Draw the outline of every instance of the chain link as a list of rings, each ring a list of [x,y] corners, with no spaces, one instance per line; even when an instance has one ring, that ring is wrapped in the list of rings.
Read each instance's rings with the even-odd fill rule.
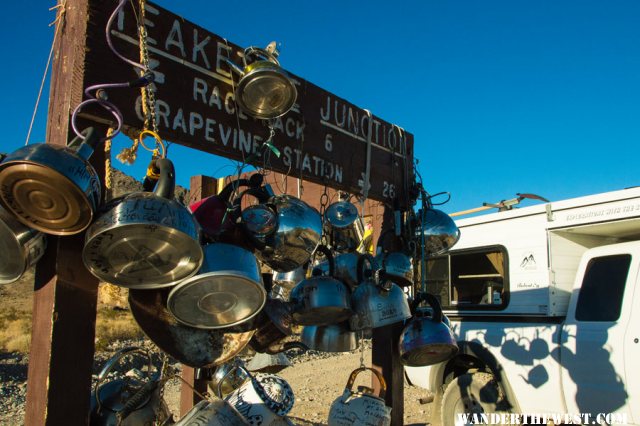
[[[324,217],[325,212],[329,201],[329,196],[327,192],[327,187],[325,184],[323,193],[320,198],[320,214]]]
[[[323,193],[320,198],[320,214],[323,221],[325,220],[325,213],[329,200],[329,196],[327,192],[327,185],[325,184],[324,188]],[[322,229],[321,244],[325,246],[328,246],[326,231],[326,229],[323,225]]]
[[[365,368],[366,366],[364,362],[364,331],[360,330],[358,334],[359,334],[360,355],[360,366],[361,368]]]
[[[109,128],[107,131],[107,139],[104,146],[105,158],[105,187],[109,192],[112,188],[113,175],[111,159],[112,140],[108,137],[112,134],[113,128]]]

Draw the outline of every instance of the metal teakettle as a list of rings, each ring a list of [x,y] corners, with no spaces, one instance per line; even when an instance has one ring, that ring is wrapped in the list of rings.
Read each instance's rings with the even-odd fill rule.
[[[362,255],[358,263],[358,274],[360,283],[352,295],[352,305],[356,314],[351,319],[352,328],[356,330],[381,327],[405,320],[411,317],[411,313],[407,297],[400,287],[386,278],[385,270],[365,271],[364,267],[367,259],[371,266],[375,268],[375,262],[370,255]],[[371,276],[367,278],[364,272],[369,272]]]
[[[348,320],[340,323],[321,326],[310,325],[304,327],[301,336],[301,342],[310,349],[323,352],[349,352],[359,348],[359,341],[357,333],[351,329]]]
[[[290,294],[290,302],[292,306],[292,314],[295,321],[302,325],[324,325],[335,324],[346,320],[353,314],[350,298],[350,291],[346,285],[332,276],[335,271],[331,252],[324,246],[318,246],[318,251],[324,253],[330,263],[330,276],[316,275],[306,279],[297,284]]]
[[[267,295],[258,263],[253,253],[238,246],[222,243],[210,243],[204,247],[205,260],[199,272],[194,276],[185,280],[173,287],[168,297],[167,306],[169,310],[179,322],[191,327],[205,329],[221,329],[243,324],[253,319],[261,310],[266,302]]]
[[[355,205],[348,201],[344,200],[330,204],[327,208],[324,215],[324,225],[332,247],[337,251],[343,253],[355,251],[359,246],[364,234],[364,226],[361,218]]]
[[[267,426],[280,422],[292,409],[295,401],[295,397],[292,388],[284,379],[277,375],[260,373],[251,374],[240,360],[236,359],[235,365],[226,375],[231,375],[235,369],[242,369],[249,378],[241,386],[225,396],[224,400],[236,409],[245,419],[250,424],[259,424]],[[219,382],[218,394],[222,394],[222,387],[225,379]]]
[[[15,218],[8,212],[4,208],[0,207],[0,253],[3,253],[4,258],[0,267],[0,284],[5,284],[14,282],[20,279],[28,268],[34,265],[43,256],[46,246],[46,236],[39,231],[29,228]]]
[[[56,235],[72,235],[83,231],[90,225],[101,198],[101,188],[98,174],[88,160],[99,141],[97,133],[91,126],[71,141],[68,147],[44,143],[27,145],[6,156],[0,164],[0,203],[21,222],[29,227],[45,233]]]
[[[359,285],[358,274],[358,264],[361,254],[357,252],[348,252],[346,253],[341,253],[334,255],[334,262],[335,266],[334,277],[340,280],[346,284],[352,289],[354,289]],[[319,269],[326,275],[329,271],[329,261],[326,260],[314,266],[314,269]]]
[[[342,395],[333,402],[330,409],[328,421],[328,426],[388,426],[391,422],[391,408],[386,406],[384,398],[386,390],[386,383],[380,372],[374,369],[365,367],[361,367],[352,372]],[[353,390],[353,386],[358,375],[367,370],[371,371],[374,375],[379,383],[380,389],[378,395],[374,395],[373,389],[365,386],[360,386],[357,392]]]
[[[236,368],[236,360],[233,359],[216,367],[208,383],[209,388],[217,397],[222,398],[229,394],[246,382],[249,378],[249,376],[244,369]]]
[[[119,351],[106,362],[96,381],[94,390],[91,395],[90,426],[132,426],[148,424],[159,424],[171,418],[171,414],[166,403],[161,396],[161,389],[164,384],[160,379],[159,374],[155,374],[144,380],[137,377],[128,377],[109,381],[105,383],[106,378],[117,363],[126,356],[138,353],[148,357],[148,375],[152,366],[151,358],[148,352],[138,347],[127,347]]]
[[[294,82],[281,67],[277,59],[277,50],[268,48],[264,49],[252,46],[245,49],[243,57],[244,67],[240,67],[230,60],[226,60],[233,70],[241,76],[240,80],[237,84],[235,92],[235,99],[242,110],[252,117],[260,119],[272,119],[283,115],[289,111],[294,104],[297,96],[297,92]]]
[[[260,188],[250,188],[244,191],[238,196],[234,202],[234,215],[243,227],[246,233],[253,239],[259,241],[258,245],[264,244],[266,238],[274,233],[279,227],[278,216],[274,206],[270,205],[268,202],[270,195],[270,191],[267,186]],[[246,195],[251,195],[257,198],[260,203],[247,206],[243,209],[241,209],[242,198]]]
[[[256,187],[262,184],[262,177],[257,174],[248,179],[237,179],[230,182],[217,194],[202,199],[189,205],[189,209],[201,227],[205,238],[207,242],[214,241],[230,243],[239,243],[238,238],[242,235],[232,216],[229,212],[232,206],[230,200],[233,193],[243,187]]]
[[[309,261],[320,241],[322,234],[322,221],[320,213],[314,208],[298,198],[288,195],[280,195],[269,198],[269,204],[277,214],[277,229],[271,234],[265,237],[262,246],[257,247],[256,256],[275,271],[282,272],[288,272],[300,267]]]
[[[189,410],[186,415],[171,425],[178,426],[249,426],[241,414],[228,403],[220,399],[214,398],[200,401]]]
[[[400,360],[403,365],[415,367],[433,365],[447,360],[456,355],[459,350],[454,336],[451,330],[443,320],[443,314],[440,304],[435,296],[427,293],[418,293],[411,306],[414,317],[407,322],[400,336],[398,347],[400,356]],[[426,301],[433,309],[422,309],[418,307],[422,301]]]
[[[200,227],[188,209],[173,199],[175,184],[174,166],[169,159],[158,159],[156,163],[160,172],[160,178],[154,192],[135,192],[114,200],[104,207],[104,211],[87,231],[83,251],[83,261],[91,273],[103,281],[125,287],[138,289],[171,286],[195,274],[203,261],[203,252],[200,243]]]
[[[129,290],[129,304],[134,318],[144,333],[162,350],[183,364],[196,368],[205,368],[217,366],[231,360],[241,352],[249,342],[256,330],[251,328],[244,330],[215,329],[211,330],[191,327],[178,322],[166,307],[169,288],[143,290],[135,289]]]
[[[384,241],[390,236],[394,235],[392,231],[388,231],[382,234],[378,242],[378,252],[376,259],[378,266],[385,270],[386,277],[400,286],[413,286],[413,259],[406,254],[406,247],[405,240],[401,237],[396,237],[395,245],[400,247],[393,250],[386,250],[384,246]]]
[[[420,247],[424,246],[426,256],[436,256],[447,252],[459,241],[461,233],[459,229],[451,217],[443,211],[431,208],[423,208],[418,212],[419,226],[416,230],[416,240],[420,243]],[[424,245],[421,243],[424,238]]]

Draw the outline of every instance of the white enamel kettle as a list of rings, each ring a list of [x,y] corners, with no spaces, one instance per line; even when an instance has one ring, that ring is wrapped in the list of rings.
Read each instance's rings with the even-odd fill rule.
[[[295,398],[292,388],[280,375],[257,373],[253,375],[247,370],[242,361],[236,358],[235,363],[218,384],[218,394],[222,395],[222,388],[226,379],[237,369],[242,370],[249,379],[223,398],[225,401],[237,411],[250,425],[270,426],[281,424],[293,407]]]
[[[360,367],[352,372],[342,395],[333,402],[330,409],[328,421],[328,426],[388,426],[391,422],[391,408],[386,406],[384,398],[386,390],[386,384],[380,372],[374,369],[365,367]],[[357,376],[367,370],[371,371],[377,379],[380,386],[380,390],[377,396],[373,394],[373,389],[361,385],[355,393],[352,388]]]

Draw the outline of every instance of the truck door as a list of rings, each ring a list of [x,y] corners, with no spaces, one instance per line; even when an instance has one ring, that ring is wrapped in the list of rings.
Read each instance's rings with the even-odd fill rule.
[[[640,246],[625,243],[612,246],[605,246],[589,250],[584,254],[579,267],[566,320],[562,330],[559,360],[561,364],[563,389],[568,413],[590,413],[594,415],[612,413],[626,414],[630,422],[632,402],[630,396],[637,379],[640,375],[640,368],[629,363],[625,365],[625,341],[628,329],[630,323],[633,292],[638,260],[632,257],[631,252],[620,251],[625,247],[631,248]]]
[[[632,417],[632,424],[640,424],[640,382],[638,378],[640,377],[640,289],[640,260],[636,255],[634,264],[631,271],[627,287],[627,293],[632,289],[633,299],[629,322],[626,328],[624,339],[625,374],[627,387],[628,401]],[[632,287],[630,283],[634,283]]]

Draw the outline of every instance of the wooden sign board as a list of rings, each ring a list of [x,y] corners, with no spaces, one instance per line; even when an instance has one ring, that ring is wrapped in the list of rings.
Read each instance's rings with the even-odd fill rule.
[[[156,107],[159,130],[163,139],[235,160],[244,160],[269,138],[270,131],[265,121],[251,118],[238,109],[234,101],[234,88],[240,78],[230,70],[227,59],[243,67],[242,57],[244,49],[158,6],[147,2],[146,23],[151,67],[154,71],[157,103]],[[397,196],[401,207],[406,207],[406,194],[413,179],[413,135],[289,72],[297,87],[298,97],[293,109],[274,121],[275,134],[272,143],[281,153],[280,157],[270,153],[268,161],[261,157],[252,164],[356,194],[363,194],[368,148],[370,144],[370,182],[368,197],[391,204]],[[134,80],[137,76],[133,67],[115,56],[108,47],[105,35],[106,20],[115,6],[115,2],[95,2],[88,30],[86,61],[86,85]],[[139,55],[136,15],[129,2],[112,26],[111,37],[118,53],[137,62]],[[109,100],[121,109],[126,126],[141,129],[143,122],[139,89],[113,89],[108,92]],[[108,119],[108,114],[98,110],[82,111],[94,119]],[[256,44],[266,45],[270,40],[256,40]],[[283,66],[289,65],[284,54],[281,58]]]

